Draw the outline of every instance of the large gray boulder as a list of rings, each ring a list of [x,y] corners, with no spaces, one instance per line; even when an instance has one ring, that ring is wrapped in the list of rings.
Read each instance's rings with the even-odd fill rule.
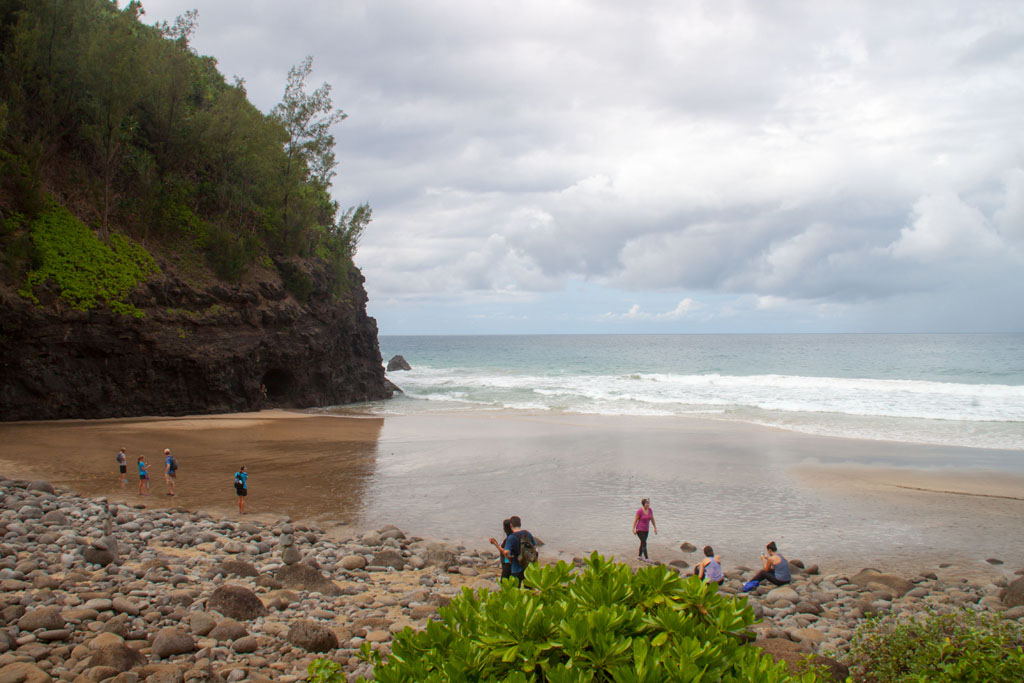
[[[895,597],[900,597],[904,595],[915,587],[913,583],[899,576],[891,574],[885,574],[873,569],[865,569],[849,579],[852,583],[865,588],[871,583],[875,583],[880,584],[890,590]]]
[[[296,564],[283,566],[278,569],[274,576],[284,587],[297,590],[303,590],[320,593],[327,596],[337,596],[341,594],[341,589],[329,579],[322,575],[319,570],[305,563],[300,562]]]
[[[191,653],[196,650],[196,644],[191,635],[176,627],[165,627],[158,632],[152,643],[152,652],[163,659],[175,655]]]
[[[22,631],[31,632],[39,629],[48,630],[62,629],[65,625],[65,620],[61,613],[59,606],[51,606],[47,607],[41,607],[28,612],[18,620],[18,626]]]
[[[411,370],[411,367],[402,355],[394,355],[389,361],[387,367],[387,372],[398,371],[407,371]]]
[[[228,584],[216,589],[207,602],[207,609],[215,610],[228,617],[236,619],[248,620],[267,615],[267,609],[254,592],[244,586]]]
[[[295,622],[289,630],[287,640],[293,645],[309,652],[327,652],[338,647],[339,643],[337,636],[327,626],[315,621],[306,619]]]
[[[1018,607],[1024,605],[1024,576],[1013,581],[1005,590],[1002,599],[1003,605],[1008,608]]]
[[[90,663],[91,667],[105,666],[115,669],[119,672],[124,672],[146,663],[146,658],[138,651],[130,647],[123,642],[111,642],[100,645],[91,655]]]

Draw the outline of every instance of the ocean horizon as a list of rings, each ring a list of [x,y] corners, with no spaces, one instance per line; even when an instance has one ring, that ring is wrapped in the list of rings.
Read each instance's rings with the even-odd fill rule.
[[[416,414],[426,412],[515,411],[524,413],[695,417],[748,423],[815,435],[991,449],[1024,450],[1024,334],[601,334],[402,336],[381,335],[379,342],[384,362],[401,354],[413,369],[387,374],[402,391],[394,400],[364,404],[359,409],[378,415]]]

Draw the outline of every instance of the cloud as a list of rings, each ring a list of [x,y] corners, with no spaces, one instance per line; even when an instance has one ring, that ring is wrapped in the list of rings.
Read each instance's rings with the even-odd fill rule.
[[[642,311],[639,304],[632,305],[626,313],[616,314],[609,312],[599,317],[604,320],[615,321],[653,321],[668,322],[680,320],[692,311],[701,308],[701,304],[689,298],[680,301],[674,309],[660,313],[649,313]]]
[[[667,297],[701,300],[700,320],[746,319],[750,325],[865,329],[901,321],[898,306],[913,307],[921,325],[930,325],[920,308],[960,306],[964,325],[1024,317],[1024,303],[978,302],[977,292],[996,292],[1021,263],[1024,240],[1024,47],[1024,19],[1015,0],[928,3],[672,2],[629,3],[531,0],[513,4],[443,0],[427,5],[406,0],[307,3],[302,11],[268,0],[146,0],[147,17],[154,22],[198,6],[200,22],[194,43],[199,52],[216,55],[224,72],[245,77],[253,101],[266,110],[281,96],[288,67],[313,53],[315,82],[330,81],[335,100],[350,116],[335,129],[340,165],[334,195],[345,206],[369,200],[375,216],[356,254],[372,301],[438,306],[472,297],[496,307],[541,296],[554,332],[599,317],[608,297],[637,306],[634,316],[608,313],[607,323],[654,323]],[[574,282],[586,282],[604,297],[584,312],[570,294]],[[693,310],[674,322],[695,322]]]

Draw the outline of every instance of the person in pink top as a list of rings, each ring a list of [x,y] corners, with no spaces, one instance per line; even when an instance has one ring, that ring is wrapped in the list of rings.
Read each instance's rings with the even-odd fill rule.
[[[657,527],[654,518],[649,499],[645,498],[641,500],[641,508],[637,510],[633,524],[633,533],[638,537],[640,542],[638,556],[638,560],[650,563],[647,548],[647,540],[650,528],[653,528],[655,534],[657,534]]]

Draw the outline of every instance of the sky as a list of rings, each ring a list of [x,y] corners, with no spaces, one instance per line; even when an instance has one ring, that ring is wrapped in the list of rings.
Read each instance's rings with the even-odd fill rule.
[[[217,59],[222,74],[244,79],[251,102],[267,113],[282,97],[289,68],[312,55],[311,89],[328,82],[335,105],[349,115],[333,129],[339,166],[332,193],[343,207],[369,201],[374,214],[355,254],[381,334],[877,332],[1024,332],[1024,4],[1019,0],[819,2],[750,1],[412,0],[142,0],[147,24],[199,10],[192,48]]]

